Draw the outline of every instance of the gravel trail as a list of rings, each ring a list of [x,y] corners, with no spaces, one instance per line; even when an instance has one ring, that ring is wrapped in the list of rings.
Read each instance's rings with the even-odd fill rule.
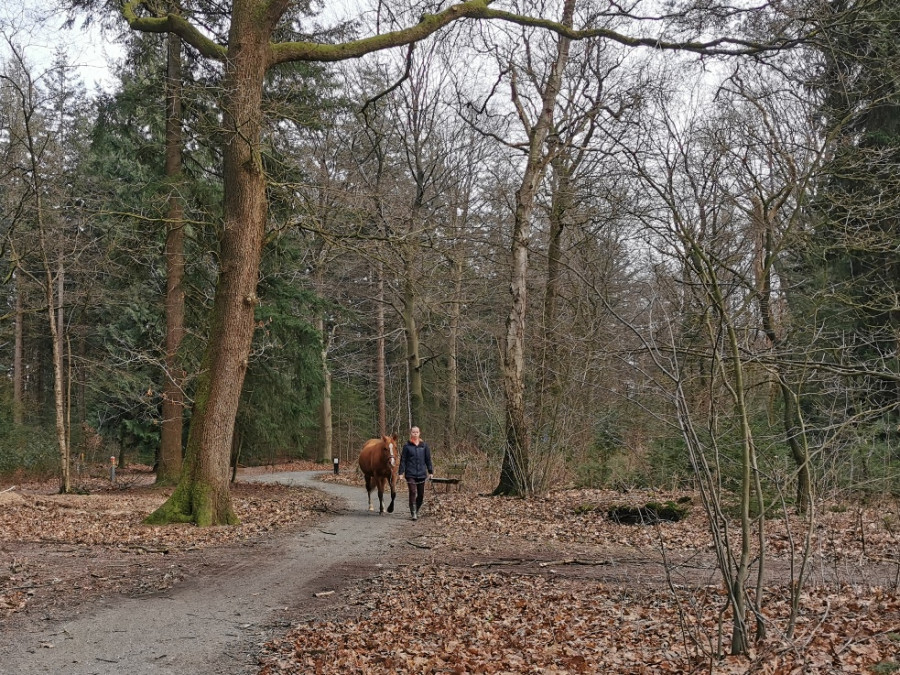
[[[313,487],[344,500],[345,506],[334,515],[303,532],[275,537],[244,554],[237,548],[233,565],[216,573],[186,580],[161,593],[138,598],[110,597],[96,604],[73,609],[73,615],[62,621],[50,622],[36,632],[0,635],[0,674],[5,675],[51,674],[56,675],[240,675],[257,672],[256,656],[259,646],[276,630],[284,631],[292,617],[313,616],[326,604],[340,601],[340,587],[348,581],[369,575],[379,567],[391,566],[393,543],[403,531],[422,526],[403,517],[405,504],[398,501],[394,515],[368,513],[364,489],[314,481],[317,472],[288,472],[253,476],[250,480]],[[328,594],[317,599],[316,593]]]

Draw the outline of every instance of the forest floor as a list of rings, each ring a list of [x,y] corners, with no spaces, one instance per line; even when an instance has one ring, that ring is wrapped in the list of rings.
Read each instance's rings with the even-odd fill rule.
[[[710,541],[709,525],[695,494],[640,491],[561,490],[532,500],[480,496],[470,484],[459,492],[429,488],[422,519],[411,523],[402,491],[395,513],[382,518],[365,513],[365,493],[355,472],[324,476],[326,492],[258,481],[289,475],[275,472],[323,469],[313,464],[242,471],[232,493],[241,526],[228,528],[148,527],[140,523],[168,494],[151,486],[152,474],[143,466],[119,472],[115,486],[102,476],[78,482],[87,494],[59,495],[53,483],[0,484],[0,673],[56,672],[62,662],[70,673],[120,673],[127,656],[108,656],[99,640],[77,652],[78,616],[91,617],[88,626],[98,626],[101,606],[113,622],[129,612],[214,615],[213,599],[224,587],[250,590],[221,600],[234,616],[205,630],[221,638],[208,649],[228,655],[205,672],[274,675],[289,673],[887,673],[900,672],[900,504],[833,504],[816,515],[806,577],[793,630],[789,635],[790,589],[806,524],[795,515],[766,522],[765,590],[761,601],[767,636],[752,645],[749,656],[714,656],[729,652],[732,619]],[[607,517],[610,507],[690,498],[690,515],[678,523],[622,525]],[[172,640],[132,673],[185,673],[188,648]],[[370,549],[374,556],[350,555],[355,542]],[[741,534],[732,523],[726,533],[735,548]],[[272,560],[285,555],[284,541],[295,546],[279,565]],[[315,559],[328,549],[336,562]]]

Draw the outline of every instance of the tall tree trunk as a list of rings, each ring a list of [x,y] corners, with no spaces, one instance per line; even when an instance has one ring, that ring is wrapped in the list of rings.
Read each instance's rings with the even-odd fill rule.
[[[783,404],[783,413],[782,420],[785,437],[797,470],[796,505],[798,512],[804,513],[810,505],[812,485],[807,444],[802,437],[803,429],[795,399],[795,394],[790,387],[788,370],[776,355],[775,362],[775,369]],[[758,248],[755,263],[755,270],[757,278],[757,297],[762,327],[770,349],[774,350],[782,346],[782,341],[777,332],[771,306],[772,286],[772,269],[776,262],[777,255],[773,248],[773,224],[762,203],[758,201],[754,201],[753,218],[761,237],[761,244]]]
[[[534,200],[548,161],[544,146],[549,133],[565,66],[568,60],[570,39],[559,37],[556,59],[541,96],[542,108],[537,119],[528,131],[529,141],[529,152],[521,186],[516,192],[515,212],[511,254],[511,289],[512,301],[506,324],[502,369],[506,404],[505,425],[506,429],[505,448],[499,483],[494,491],[495,495],[528,495],[534,491],[529,463],[530,447],[530,433],[526,415],[525,394],[525,342],[527,307],[528,250],[531,233],[531,222]],[[571,26],[575,0],[566,0],[563,11],[562,25]],[[513,74],[513,96],[517,97],[515,78]]]
[[[525,323],[527,311],[527,287],[528,249],[531,225],[530,221],[533,201],[542,172],[537,164],[529,160],[522,187],[517,191],[515,220],[513,235],[511,284],[512,304],[506,323],[503,367],[503,380],[506,403],[505,415],[506,427],[505,449],[499,484],[495,489],[494,494],[530,495],[530,470],[528,465],[530,440],[525,407],[525,346]]]
[[[193,522],[201,526],[237,523],[228,488],[228,468],[235,420],[255,326],[256,290],[267,216],[265,181],[260,153],[261,103],[271,30],[276,16],[256,11],[258,3],[235,1],[229,36],[229,56],[224,66],[223,121],[227,137],[223,145],[224,183],[224,221],[220,238],[220,267],[211,317],[209,334],[197,386],[181,478],[171,497],[146,520],[150,523]]]
[[[157,479],[158,484],[174,484],[179,477],[182,461],[183,411],[184,407],[184,375],[178,353],[184,334],[185,297],[183,283],[185,266],[184,245],[184,219],[182,199],[182,87],[181,38],[169,33],[167,43],[166,103],[167,107],[166,126],[165,172],[169,188],[165,251],[167,282],[165,302],[166,328],[165,381],[163,390],[161,438]]]
[[[13,373],[13,423],[17,426],[23,424],[24,418],[24,311],[22,297],[22,285],[19,279],[18,273],[14,273],[15,313]],[[18,263],[14,260],[13,265]]]
[[[65,379],[63,345],[62,297],[56,298],[55,281],[50,259],[50,245],[48,241],[44,219],[43,204],[40,190],[35,190],[35,199],[36,213],[44,273],[44,294],[47,307],[51,341],[54,381],[53,385],[56,434],[60,461],[60,493],[71,493],[70,449],[68,445],[65,420]],[[61,253],[57,255],[57,274],[63,274],[63,263]],[[37,176],[36,155],[31,147],[32,171]],[[61,250],[61,242],[57,242],[58,246]]]
[[[324,312],[320,312],[316,320],[317,328],[321,341],[320,360],[323,382],[322,400],[319,407],[320,428],[319,439],[319,447],[316,458],[321,463],[329,463],[333,455],[333,429],[332,406],[332,376],[328,361],[328,354],[331,342],[331,331],[325,320]],[[323,281],[321,271],[324,265],[319,265],[317,273],[317,288],[321,289]]]
[[[403,302],[403,318],[406,341],[406,353],[408,368],[408,384],[410,407],[410,426],[423,424],[422,418],[424,403],[418,332],[414,313],[415,299],[414,281],[410,270],[406,268]]]
[[[380,436],[387,435],[386,373],[385,364],[385,304],[384,263],[379,259],[376,266],[376,358],[377,422]]]
[[[378,433],[383,436],[388,434],[387,421],[385,312],[385,274],[383,257],[378,250],[375,255],[375,310],[376,314],[375,367],[376,409]],[[385,218],[382,190],[382,183],[385,167],[385,154],[381,146],[382,136],[372,127],[372,154],[376,163],[374,180],[373,203],[376,220],[375,226],[382,241],[386,240],[388,230]],[[368,126],[368,116],[366,122]]]
[[[58,364],[56,376],[61,382],[61,406],[63,422],[62,427],[66,449],[67,461],[70,454],[69,393],[69,380],[67,376],[66,359],[66,340],[64,302],[65,278],[65,263],[62,248],[62,237],[58,244],[56,282],[57,289],[56,296],[57,305],[56,314],[57,331],[54,339],[59,343],[55,346],[58,353]],[[66,492],[70,491],[67,486]],[[68,476],[68,465],[66,472]]]
[[[560,395],[559,358],[558,303],[560,291],[560,278],[562,266],[562,239],[569,212],[572,207],[571,175],[564,153],[558,153],[551,162],[555,176],[555,185],[552,192],[549,219],[550,230],[549,235],[547,261],[547,271],[542,322],[542,336],[540,366],[540,380],[536,410],[536,416],[539,427],[546,426],[548,417],[552,419],[554,410]]]
[[[466,163],[462,166],[462,178],[453,191],[449,204],[449,211],[451,215],[453,245],[448,258],[453,284],[453,293],[450,308],[449,319],[447,392],[448,400],[448,411],[446,435],[446,447],[450,449],[457,448],[460,438],[459,408],[460,394],[459,354],[460,332],[464,297],[463,286],[466,255],[470,247],[462,241],[469,222],[469,213],[479,167],[483,158],[472,138],[468,142]]]
[[[451,449],[456,448],[458,441],[458,414],[459,392],[458,346],[459,338],[459,327],[461,315],[463,264],[458,260],[453,260],[451,264],[454,286],[449,322],[448,367],[448,412],[447,435],[447,447]]]
[[[70,451],[66,429],[64,369],[64,358],[62,346],[62,335],[59,330],[58,316],[55,310],[57,300],[54,296],[52,273],[48,267],[46,271],[45,298],[48,305],[48,309],[52,346],[54,378],[54,403],[57,437],[60,459],[60,493],[71,493]],[[42,232],[41,238],[45,239]]]
[[[334,455],[333,448],[333,424],[332,401],[332,372],[325,361],[324,366],[323,397],[320,409],[321,429],[322,438],[321,442],[320,463],[329,463]]]
[[[77,378],[77,406],[78,428],[84,430],[87,424],[87,385],[86,381],[87,379],[84,367],[76,368]],[[83,365],[86,361],[86,340],[83,332],[78,339],[78,361]],[[82,443],[86,438],[82,433]]]

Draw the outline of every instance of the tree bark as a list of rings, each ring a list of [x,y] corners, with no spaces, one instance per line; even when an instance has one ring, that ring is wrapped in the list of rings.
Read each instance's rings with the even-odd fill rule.
[[[317,318],[317,328],[321,341],[320,361],[323,380],[322,400],[319,407],[320,427],[320,443],[316,459],[321,463],[330,463],[333,455],[333,429],[332,406],[332,376],[328,361],[328,354],[331,342],[331,332],[325,320],[324,314],[320,312]],[[319,272],[317,282],[317,287],[321,288],[322,280]]]
[[[333,456],[333,425],[332,402],[332,372],[325,361],[324,366],[323,396],[320,413],[321,417],[321,430],[322,436],[320,458],[320,463],[330,463]]]
[[[65,420],[65,398],[63,342],[61,315],[62,305],[61,298],[57,298],[54,289],[54,275],[50,265],[49,248],[43,211],[43,203],[39,191],[36,191],[36,212],[44,272],[44,294],[47,307],[52,349],[54,380],[53,386],[54,398],[55,423],[60,463],[60,493],[71,493],[70,449],[68,443]],[[58,257],[57,262],[58,268],[57,273],[62,274],[62,258]],[[36,176],[36,162],[31,166]],[[32,162],[36,158],[32,148]]]
[[[405,273],[403,304],[403,318],[406,341],[406,353],[408,368],[408,383],[410,406],[410,412],[409,427],[423,424],[422,418],[424,403],[418,332],[414,313],[415,301],[415,289],[411,271],[407,269]]]
[[[257,1],[235,1],[229,35],[229,57],[226,62],[222,112],[226,136],[223,149],[224,179],[224,222],[220,236],[220,268],[210,325],[209,338],[198,379],[192,417],[181,478],[171,497],[147,519],[147,523],[194,522],[201,526],[237,523],[228,488],[228,471],[234,425],[254,330],[254,310],[258,303],[256,292],[267,214],[265,183],[260,153],[261,108],[262,90],[271,33],[275,18],[257,10]]]
[[[58,351],[58,362],[56,376],[61,383],[59,401],[62,419],[62,431],[66,448],[66,462],[65,473],[67,482],[66,493],[70,487],[68,483],[70,473],[70,429],[69,402],[70,384],[68,376],[66,353],[66,338],[64,305],[65,297],[65,263],[62,245],[62,236],[58,241],[56,283],[57,288],[56,299],[57,304],[56,315],[57,331],[54,338],[58,343],[56,347]]]
[[[379,259],[376,264],[376,353],[375,360],[377,400],[377,422],[380,436],[388,435],[387,426],[387,421],[385,351],[385,314],[384,269],[383,262]]]
[[[571,186],[571,174],[563,153],[558,153],[551,162],[555,175],[555,185],[552,192],[549,219],[550,230],[549,235],[547,261],[547,272],[543,312],[540,377],[536,414],[539,428],[547,424],[546,417],[558,399],[561,389],[558,371],[559,338],[557,329],[558,305],[562,264],[562,240],[568,214],[572,207],[573,198]]]
[[[43,170],[39,163],[39,154],[30,120],[27,98],[23,96],[21,101],[25,118],[25,140],[27,147],[31,186],[34,198],[34,212],[38,230],[41,260],[43,269],[43,289],[48,315],[52,351],[55,424],[60,464],[60,493],[71,493],[70,449],[66,427],[65,402],[65,379],[63,345],[63,334],[62,277],[64,270],[62,251],[62,231],[56,232],[56,246],[52,246],[48,236],[43,197],[46,187],[42,181]],[[60,298],[56,298],[54,273],[50,261],[55,252]]]
[[[17,426],[22,425],[24,421],[24,310],[22,298],[22,285],[16,272],[14,275],[15,313],[13,375],[13,423]],[[11,264],[16,265],[17,261],[13,260]]]
[[[517,191],[511,253],[512,264],[510,288],[512,302],[506,325],[503,360],[503,382],[506,401],[505,422],[505,448],[499,483],[494,491],[494,495],[528,495],[534,491],[529,463],[530,433],[526,415],[525,394],[525,335],[527,311],[527,288],[528,256],[534,200],[549,159],[545,153],[544,144],[549,134],[565,67],[568,60],[570,39],[559,37],[556,59],[541,96],[542,107],[537,119],[528,130],[529,152],[521,186]],[[575,0],[566,0],[563,12],[562,24],[571,27]],[[513,98],[518,108],[517,93],[513,79]]]
[[[182,167],[182,97],[181,38],[169,33],[167,44],[166,102],[167,106],[166,125],[165,176],[169,182],[169,202],[166,226],[165,258],[166,262],[167,284],[165,302],[166,329],[165,378],[162,401],[161,440],[156,482],[160,484],[172,484],[176,482],[181,471],[184,397],[183,389],[184,375],[178,355],[184,332],[185,297],[183,283],[185,266],[184,245],[184,221],[181,191]]]
[[[454,259],[451,263],[454,284],[449,323],[448,356],[448,412],[447,435],[447,447],[451,450],[457,447],[458,439],[459,371],[458,365],[459,341],[459,329],[461,314],[463,265],[458,259]]]
[[[52,272],[47,268],[46,275],[45,297],[48,304],[48,310],[52,344],[54,379],[54,402],[57,438],[60,457],[60,492],[65,494],[71,492],[70,449],[68,443],[65,420],[65,399],[62,336],[59,331],[55,309],[55,301],[52,280]],[[45,239],[42,231],[41,239]]]

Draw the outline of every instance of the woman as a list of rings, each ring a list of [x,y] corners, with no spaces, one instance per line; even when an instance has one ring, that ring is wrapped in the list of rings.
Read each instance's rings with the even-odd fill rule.
[[[426,478],[433,478],[433,468],[430,449],[427,443],[420,439],[420,429],[415,426],[410,429],[410,438],[402,448],[398,473],[400,477],[405,478],[408,486],[410,511],[412,520],[417,520],[419,511],[423,503]]]

